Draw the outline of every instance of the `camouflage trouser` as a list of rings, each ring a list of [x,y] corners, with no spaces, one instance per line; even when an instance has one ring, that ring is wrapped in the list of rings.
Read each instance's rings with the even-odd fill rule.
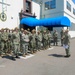
[[[8,41],[6,42],[4,42],[4,52],[7,53],[8,51]]]
[[[70,47],[69,44],[67,49],[65,49],[67,57],[69,54],[70,56]]]
[[[1,53],[4,53],[4,41],[1,41]]]
[[[56,36],[54,39],[54,45],[58,45],[58,38]]]
[[[20,49],[20,45],[18,44],[13,44],[14,48],[13,49],[13,56],[18,56],[20,50],[18,49]]]
[[[2,54],[1,45],[1,41],[0,44],[0,56]]]
[[[39,50],[41,49],[41,41],[37,41],[37,46],[36,44],[37,50]]]
[[[48,49],[49,41],[49,40],[46,40],[46,46]]]
[[[8,49],[8,42],[1,41],[1,44],[0,53],[7,53]]]
[[[28,50],[30,50],[31,46],[30,48],[30,43],[29,41]]]
[[[20,40],[20,50],[22,53],[23,49],[22,40],[21,42]]]
[[[30,45],[30,49],[31,53],[34,53],[36,50],[36,42],[32,42],[31,40]]]
[[[22,46],[23,50],[23,54],[28,54],[28,47],[29,43],[23,43]]]
[[[43,40],[43,48],[46,49],[47,45],[47,40]]]
[[[13,48],[13,46],[12,41],[8,41],[8,53],[12,52]]]
[[[63,39],[61,39],[61,46],[63,46]]]
[[[49,48],[51,45],[51,40],[49,38],[48,43]]]

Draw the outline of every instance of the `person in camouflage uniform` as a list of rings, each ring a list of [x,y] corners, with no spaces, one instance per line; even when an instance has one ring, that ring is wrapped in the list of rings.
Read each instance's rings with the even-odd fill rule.
[[[34,32],[35,40],[35,52],[37,52],[37,37],[36,30],[34,28]]]
[[[70,31],[67,29],[65,31],[65,35],[63,36],[64,40],[64,43],[66,54],[65,58],[66,57],[70,57],[70,36],[68,32]]]
[[[23,27],[22,29],[21,27],[20,36],[20,51],[22,52],[23,51],[22,40],[22,35],[24,31]]]
[[[7,30],[9,29],[5,28],[4,31],[3,35],[4,33],[4,51],[6,55],[8,51],[8,34]]]
[[[38,50],[39,50],[40,52],[42,40],[42,35],[40,31],[38,31],[36,37],[37,40],[36,41],[37,45],[36,43],[37,49]]]
[[[58,33],[56,29],[53,33],[53,38],[54,45],[55,47],[55,43],[57,47],[58,43]]]
[[[4,33],[3,31],[1,36],[2,44],[2,49],[5,54],[7,54],[8,50],[8,36],[7,29],[4,29]]]
[[[27,30],[29,38],[31,35],[31,33],[29,28]],[[30,52],[30,39],[29,41],[28,49]]]
[[[31,53],[35,53],[36,51],[36,43],[35,32],[36,31],[32,30],[32,33],[29,38],[30,42],[30,47],[31,49],[30,48]]]
[[[19,58],[19,53],[20,49],[19,51],[20,47],[20,35],[19,30],[20,29],[16,28],[15,29],[12,36],[13,36],[13,47],[14,45],[13,52],[12,59],[15,60],[15,58],[13,57]]]
[[[25,58],[25,55],[28,55],[28,48],[29,42],[29,38],[27,30],[24,30],[24,33],[22,35],[22,41],[23,51],[23,55]]]
[[[2,33],[0,29],[0,57],[2,55],[1,44],[1,35]]]
[[[44,31],[43,36],[43,46],[44,50],[48,48],[47,47],[48,41],[47,42],[48,38],[47,33],[48,32]]]
[[[51,40],[52,36],[49,30],[48,32],[48,45],[50,49],[51,45]]]
[[[5,43],[4,38],[4,29],[1,29],[1,55],[3,55],[4,51],[4,41]]]
[[[44,49],[44,37],[43,39],[44,31],[42,30],[40,31],[42,36],[41,48],[43,51]]]
[[[8,39],[8,53],[10,53],[11,55],[13,48],[13,38],[12,33],[13,35],[13,30],[9,30]]]
[[[63,46],[63,42],[64,38],[63,39],[64,33],[64,29],[62,29],[60,33],[61,37],[61,46]]]

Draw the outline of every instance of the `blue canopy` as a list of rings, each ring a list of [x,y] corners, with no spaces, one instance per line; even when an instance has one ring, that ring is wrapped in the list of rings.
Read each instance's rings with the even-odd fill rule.
[[[32,27],[36,26],[39,20],[35,18],[29,17],[25,18],[23,18],[20,22],[20,24],[24,24],[29,26]]]
[[[70,21],[67,17],[63,16],[63,17],[50,18],[45,19],[41,19],[39,23],[41,25],[48,27],[67,27],[65,26],[70,27],[71,24]]]
[[[29,26],[32,27],[39,26],[52,27],[67,27],[65,26],[70,27],[71,24],[69,19],[65,16],[62,16],[62,17],[48,18],[39,20],[35,18],[30,17],[24,18],[20,21],[20,24],[24,24]]]

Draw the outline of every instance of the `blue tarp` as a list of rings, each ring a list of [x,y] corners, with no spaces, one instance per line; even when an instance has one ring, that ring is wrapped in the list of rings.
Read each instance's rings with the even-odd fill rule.
[[[54,27],[67,27],[65,26],[70,27],[71,24],[70,21],[67,17],[63,16],[63,17],[50,18],[45,19],[41,19],[39,23],[39,24],[44,26],[48,26],[51,27],[49,26]]]
[[[70,27],[71,24],[69,19],[67,17],[63,16],[62,17],[48,18],[39,20],[31,17],[25,18],[22,19],[20,23],[21,24],[25,24],[32,27],[35,26],[39,26],[52,27]]]
[[[20,22],[20,24],[24,24],[29,26],[32,27],[36,26],[39,21],[38,19],[30,17],[26,17],[28,18],[23,18]]]

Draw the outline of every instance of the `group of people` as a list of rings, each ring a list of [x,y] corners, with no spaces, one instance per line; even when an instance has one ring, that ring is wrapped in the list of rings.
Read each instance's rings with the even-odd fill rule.
[[[30,29],[24,30],[22,27],[20,30],[17,28],[16,28],[12,30],[11,30],[7,28],[3,29],[1,29],[0,32],[0,56],[11,54],[12,55],[12,59],[15,60],[15,56],[17,58],[19,58],[19,54],[22,54],[23,58],[24,57],[30,53],[32,53],[32,54],[37,52],[38,51],[42,50],[41,49],[45,50],[50,47],[50,43],[51,35],[49,31],[48,32],[44,31],[42,34],[39,30],[36,35],[36,31],[34,28],[30,33]]]
[[[16,28],[12,30],[5,28],[6,29],[1,29],[0,32],[0,56],[3,56],[5,53],[5,55],[10,54],[12,55],[12,60],[17,60],[14,58],[19,58],[19,54],[21,53],[23,57],[24,57],[30,53],[33,53],[31,54],[38,52],[36,51],[40,51],[42,48],[42,50],[46,50],[46,49],[51,47],[51,39],[53,39],[54,46],[55,44],[57,47],[58,43],[58,32],[56,30],[53,32],[53,36],[50,32],[50,31],[47,30],[46,32],[46,30],[42,31],[38,31],[36,35],[36,31],[34,28],[30,33],[30,29],[25,30],[22,28],[19,30],[16,26]],[[61,32],[61,45],[65,44],[63,45],[68,46],[68,48],[66,48],[66,55],[67,53],[66,57],[69,57],[70,55],[69,51],[69,46],[70,42],[69,39],[68,30],[65,31],[65,33],[63,29]]]

